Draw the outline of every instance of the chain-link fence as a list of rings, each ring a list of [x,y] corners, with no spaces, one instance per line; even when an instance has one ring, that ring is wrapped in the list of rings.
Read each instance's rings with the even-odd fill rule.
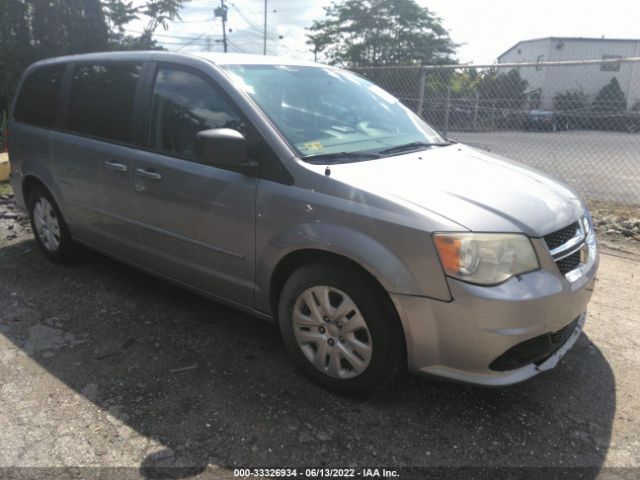
[[[448,138],[515,159],[555,176],[575,187],[591,200],[633,205],[640,204],[640,58],[623,58],[612,60],[504,64],[473,66],[382,67],[355,70],[393,94]]]

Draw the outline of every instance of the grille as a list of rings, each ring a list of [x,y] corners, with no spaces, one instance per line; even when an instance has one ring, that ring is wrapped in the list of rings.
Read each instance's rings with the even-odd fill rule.
[[[559,270],[563,275],[575,269],[579,266],[580,262],[580,251],[578,251],[556,262],[556,264]]]
[[[580,317],[576,317],[572,322],[561,329],[555,332],[544,334],[522,342],[511,348],[497,358],[490,364],[489,368],[495,371],[503,371],[514,370],[532,363],[539,365],[547,359],[566,343],[569,338],[576,328]]]
[[[556,332],[551,333],[549,337],[552,344],[560,346],[566,342],[577,325],[578,321],[579,321],[579,317],[575,318],[570,324],[564,327],[560,330]]]
[[[564,244],[575,236],[579,226],[577,221],[559,230],[544,236],[544,239],[549,249],[552,250]]]

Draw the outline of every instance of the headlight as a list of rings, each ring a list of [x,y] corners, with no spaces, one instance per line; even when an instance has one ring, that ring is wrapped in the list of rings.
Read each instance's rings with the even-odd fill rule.
[[[472,283],[487,285],[501,283],[513,276],[539,269],[539,263],[530,240],[523,234],[445,233],[436,233],[433,237],[442,265],[447,275]]]

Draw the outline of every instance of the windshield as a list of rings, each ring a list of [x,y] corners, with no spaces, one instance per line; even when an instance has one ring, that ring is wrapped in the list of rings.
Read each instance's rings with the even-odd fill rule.
[[[339,159],[341,154],[345,154],[343,161],[356,161],[357,153],[363,153],[361,160],[376,158],[381,154],[387,156],[425,148],[433,144],[441,144],[446,141],[397,99],[374,84],[350,72],[331,68],[307,66],[251,65],[225,65],[224,67],[235,83],[249,95],[270,119],[302,158],[322,157]]]

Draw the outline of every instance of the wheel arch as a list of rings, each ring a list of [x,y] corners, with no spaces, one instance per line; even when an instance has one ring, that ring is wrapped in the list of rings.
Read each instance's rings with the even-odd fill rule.
[[[24,203],[26,206],[28,201],[30,193],[32,192],[34,187],[39,186],[45,189],[53,195],[50,190],[43,181],[36,176],[31,174],[24,176],[22,183],[22,195]]]
[[[311,248],[306,248],[293,251],[284,256],[277,264],[271,276],[269,287],[269,300],[273,316],[277,318],[279,298],[286,281],[294,271],[304,265],[315,263],[320,263],[340,265],[355,269],[365,275],[375,284],[379,294],[386,296],[393,307],[393,304],[387,290],[376,276],[356,261],[346,256],[329,251]]]
[[[386,305],[388,313],[388,323],[395,324],[399,336],[398,339],[400,343],[401,368],[406,368],[408,357],[409,347],[403,321],[397,306],[389,293],[380,281],[367,269],[351,258],[336,253],[323,250],[309,248],[293,251],[281,259],[273,273],[271,282],[270,299],[274,318],[278,324],[278,306],[282,291],[289,276],[302,266],[314,264],[330,265],[332,264],[353,269],[371,281],[374,289],[370,294],[381,301]]]
[[[26,208],[27,206],[29,196],[35,187],[39,186],[46,190],[53,198],[63,217],[69,227],[71,219],[66,205],[63,199],[62,193],[48,173],[42,176],[31,173],[25,173],[21,181],[22,197]]]

